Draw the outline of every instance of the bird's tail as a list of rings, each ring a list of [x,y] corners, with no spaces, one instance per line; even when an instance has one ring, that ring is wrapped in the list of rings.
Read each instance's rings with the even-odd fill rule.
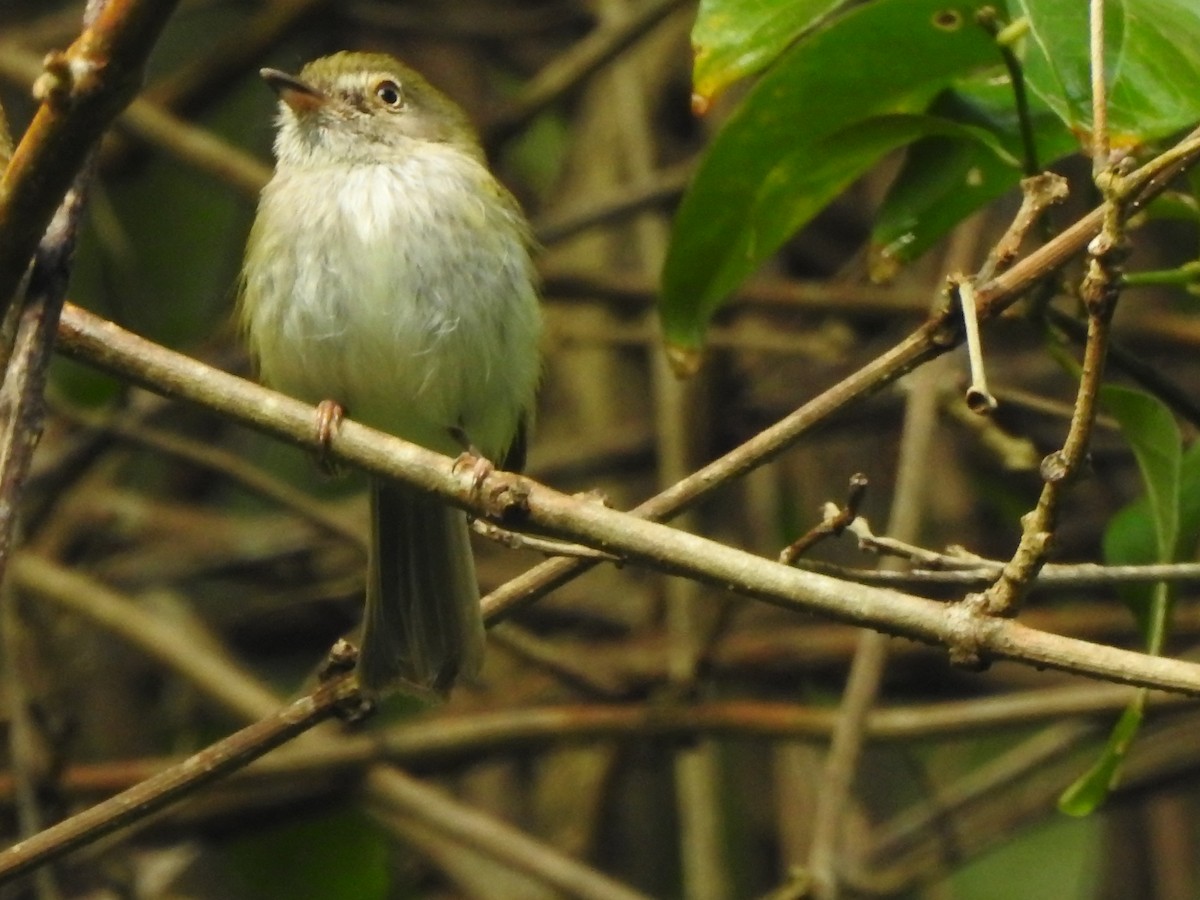
[[[371,544],[369,554],[364,627],[358,670],[360,683],[367,692],[380,693],[403,687],[421,694],[445,695],[457,677],[476,675],[482,660],[484,639],[478,584],[476,578],[466,515],[433,496],[401,485],[371,481]]]

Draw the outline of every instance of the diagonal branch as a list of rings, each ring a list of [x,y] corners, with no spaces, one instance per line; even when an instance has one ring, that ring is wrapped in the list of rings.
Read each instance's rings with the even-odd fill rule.
[[[322,684],[312,693],[177,764],[92,807],[0,852],[0,885],[75,848],[141,819],[195,790],[241,767],[338,713],[347,701],[355,698],[357,690],[351,677],[345,676]]]
[[[594,501],[567,496],[510,473],[496,472],[477,485],[474,475],[457,467],[454,460],[348,420],[328,445],[331,457],[445,497],[446,501],[510,525],[518,523],[697,580],[792,610],[810,612],[955,649],[966,644],[989,655],[1114,681],[1200,694],[1200,665],[1160,658],[1045,633],[1008,620],[982,620],[940,603],[896,592],[842,582],[825,576],[789,568],[723,544],[607,508]],[[60,346],[77,358],[159,391],[191,400],[260,430],[304,446],[315,446],[312,407],[149,342],[70,305],[60,326]]]
[[[68,50],[48,56],[46,72],[34,91],[43,102],[15,151],[0,183],[0,316],[7,309],[25,269],[55,210],[105,128],[134,95],[140,85],[142,65],[178,0],[110,0]]]

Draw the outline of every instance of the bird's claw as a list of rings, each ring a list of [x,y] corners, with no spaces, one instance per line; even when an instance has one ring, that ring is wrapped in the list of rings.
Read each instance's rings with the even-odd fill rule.
[[[331,475],[337,473],[337,464],[329,455],[329,448],[333,439],[337,434],[345,417],[345,409],[339,402],[329,399],[319,401],[316,407],[315,434],[317,445],[316,455],[318,464],[322,470]]]

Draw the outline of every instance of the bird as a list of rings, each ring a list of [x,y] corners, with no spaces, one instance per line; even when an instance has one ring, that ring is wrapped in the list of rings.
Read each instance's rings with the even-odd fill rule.
[[[462,109],[408,65],[381,53],[340,52],[314,60],[293,75],[271,68],[260,73],[279,98],[273,175],[263,190],[247,242],[240,286],[240,321],[263,383],[325,411],[321,431],[340,414],[448,456],[468,451],[514,471],[522,466],[540,373],[541,316],[530,226],[518,202],[490,171],[478,136]],[[484,632],[467,515],[438,497],[373,475],[370,484],[371,525],[362,638],[356,672],[361,689],[374,696],[401,690],[420,696],[444,697],[458,678],[477,675],[483,655]]]

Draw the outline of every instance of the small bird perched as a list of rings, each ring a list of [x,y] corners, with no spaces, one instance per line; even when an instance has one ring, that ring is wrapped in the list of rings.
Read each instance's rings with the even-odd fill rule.
[[[468,450],[519,469],[539,374],[540,316],[527,222],[516,201],[489,172],[478,138],[461,109],[410,68],[388,55],[343,52],[312,61],[296,76],[265,68],[261,75],[280,97],[275,173],[263,192],[246,248],[240,304],[245,333],[266,385],[311,403],[335,405],[363,423],[449,455]],[[466,515],[438,498],[400,484],[373,479],[371,486],[372,541],[368,559],[365,618],[358,674],[363,689],[376,694],[400,687],[423,694],[445,694],[457,676],[476,673],[482,658],[484,633]]]

